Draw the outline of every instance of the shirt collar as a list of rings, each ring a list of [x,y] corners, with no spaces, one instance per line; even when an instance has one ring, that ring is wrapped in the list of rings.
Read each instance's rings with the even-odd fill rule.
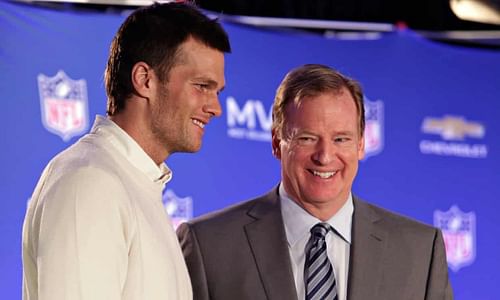
[[[164,162],[158,166],[144,151],[134,139],[113,121],[103,116],[97,115],[92,129],[90,133],[102,136],[112,143],[116,150],[120,153],[134,166],[145,174],[151,181],[165,185],[172,177],[172,172]]]
[[[310,229],[316,224],[322,221],[311,215],[290,198],[290,197],[286,192],[282,184],[279,185],[279,195],[281,203],[282,216],[289,245],[293,247],[296,242],[309,235]],[[350,193],[347,200],[338,212],[327,221],[344,240],[350,244],[351,242],[351,232],[352,216],[354,209],[352,197],[352,194]]]

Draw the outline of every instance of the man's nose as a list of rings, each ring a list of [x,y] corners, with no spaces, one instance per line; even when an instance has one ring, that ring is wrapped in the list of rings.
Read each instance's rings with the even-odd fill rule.
[[[312,156],[313,161],[320,165],[326,165],[330,163],[331,163],[334,158],[336,150],[334,145],[333,142],[327,141],[322,140],[317,143],[316,148]]]
[[[210,96],[210,97],[207,103],[203,108],[203,111],[211,115],[212,116],[218,117],[222,114],[222,110],[218,95],[213,95],[215,96]]]

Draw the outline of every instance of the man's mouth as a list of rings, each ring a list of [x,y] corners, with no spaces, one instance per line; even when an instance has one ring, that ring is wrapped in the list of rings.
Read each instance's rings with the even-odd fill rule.
[[[197,119],[192,119],[192,121],[194,124],[202,129],[205,127],[205,123],[204,123],[201,121]]]
[[[310,170],[311,173],[315,176],[317,176],[323,179],[327,179],[330,178],[336,174],[336,171],[322,172],[314,170]]]

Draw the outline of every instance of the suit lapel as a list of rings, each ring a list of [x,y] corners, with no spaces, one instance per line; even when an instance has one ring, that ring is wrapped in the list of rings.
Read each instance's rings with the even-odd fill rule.
[[[268,194],[259,201],[249,210],[248,215],[255,219],[255,221],[244,226],[245,230],[264,288],[269,299],[281,299],[286,300],[297,299],[286,236],[283,223],[277,189],[275,188]]]
[[[349,276],[348,281],[348,299],[353,300],[376,299],[382,275],[382,265],[383,254],[387,239],[387,233],[376,224],[381,218],[364,202],[353,196],[354,204],[354,209],[352,231],[353,241],[351,247]]]

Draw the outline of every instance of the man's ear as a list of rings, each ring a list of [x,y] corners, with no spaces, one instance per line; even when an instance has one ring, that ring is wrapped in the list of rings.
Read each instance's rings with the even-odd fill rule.
[[[152,68],[146,63],[141,61],[136,63],[132,68],[131,75],[131,80],[135,91],[140,97],[145,98],[150,98],[152,95],[154,86],[153,85],[153,78],[155,74]]]
[[[359,140],[358,145],[358,160],[360,160],[364,159],[365,155],[365,140],[364,135],[362,135]]]
[[[280,160],[281,158],[281,149],[280,145],[281,139],[281,135],[276,128],[273,128],[272,131],[272,152],[275,157]]]

